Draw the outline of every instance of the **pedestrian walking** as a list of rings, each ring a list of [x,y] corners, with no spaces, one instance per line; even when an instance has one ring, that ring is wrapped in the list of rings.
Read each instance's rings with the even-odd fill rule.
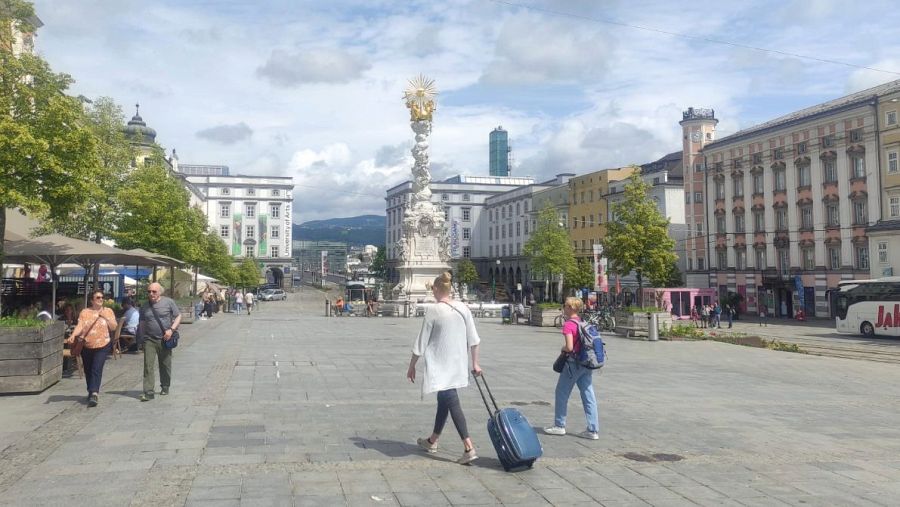
[[[243,298],[247,308],[247,312],[248,316],[251,315],[255,298],[253,293],[249,290],[244,294],[244,298]]]
[[[713,321],[713,326],[721,330],[721,320],[722,308],[718,303],[714,303],[712,311]]]
[[[467,305],[451,300],[451,276],[448,271],[434,279],[432,292],[437,303],[427,308],[422,327],[413,345],[407,376],[410,382],[415,382],[417,361],[421,356],[425,364],[422,382],[422,394],[437,392],[437,407],[433,431],[429,438],[417,438],[418,445],[431,454],[437,451],[439,439],[449,415],[452,419],[465,450],[456,463],[468,464],[477,459],[476,450],[468,432],[466,420],[456,390],[468,386],[469,364],[469,355],[471,355],[471,370],[474,375],[480,375],[481,369],[478,363],[478,347],[480,340],[470,311]]]
[[[169,341],[181,322],[181,316],[179,308],[173,300],[163,295],[164,290],[160,284],[153,282],[148,288],[148,303],[140,309],[138,338],[144,345],[143,393],[140,398],[141,402],[153,400],[155,396],[155,371],[158,363],[161,390],[160,395],[168,395],[171,382],[172,362],[172,349],[165,346],[163,342]]]
[[[547,435],[565,435],[568,399],[575,385],[579,388],[587,425],[585,430],[577,435],[587,439],[595,440],[599,438],[599,428],[598,407],[592,383],[592,376],[593,370],[583,366],[576,361],[576,357],[581,350],[581,344],[578,338],[579,332],[579,313],[583,307],[580,299],[575,297],[568,297],[565,302],[563,311],[567,319],[563,327],[564,344],[561,351],[568,355],[565,365],[559,375],[555,392],[555,411],[554,425],[543,430]]]
[[[767,327],[767,310],[766,305],[762,304],[761,303],[759,311],[759,315],[760,319],[759,324],[760,327],[764,326]]]
[[[76,326],[66,341],[71,344],[73,353],[80,351],[88,395],[87,402],[89,407],[96,407],[99,401],[99,393],[105,361],[111,348],[111,332],[115,332],[117,325],[116,318],[111,308],[103,307],[104,296],[102,291],[93,291],[89,302],[90,306],[80,312]]]
[[[730,330],[733,326],[733,321],[735,314],[735,310],[733,306],[729,305],[730,306],[726,306],[726,311],[728,323],[728,327]]]
[[[235,306],[235,310],[238,315],[243,314],[244,296],[241,290],[236,290],[234,296]]]
[[[694,328],[698,328],[699,326],[699,314],[696,307],[692,307],[691,310],[691,314],[690,316],[692,324]]]
[[[702,328],[708,328],[710,321],[710,310],[709,305],[703,305],[701,308],[701,312]]]

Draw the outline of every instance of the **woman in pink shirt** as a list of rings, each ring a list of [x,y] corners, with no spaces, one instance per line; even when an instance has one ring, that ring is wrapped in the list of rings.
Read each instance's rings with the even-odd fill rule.
[[[583,306],[581,299],[574,297],[570,297],[565,300],[564,311],[567,320],[563,327],[564,344],[561,351],[568,354],[567,362],[560,373],[555,392],[555,415],[554,426],[543,429],[547,435],[566,435],[566,420],[568,399],[575,385],[579,387],[587,424],[586,430],[577,435],[583,438],[594,440],[599,438],[598,408],[592,384],[592,374],[593,370],[580,365],[576,358],[581,349],[581,344],[579,338],[579,313]]]

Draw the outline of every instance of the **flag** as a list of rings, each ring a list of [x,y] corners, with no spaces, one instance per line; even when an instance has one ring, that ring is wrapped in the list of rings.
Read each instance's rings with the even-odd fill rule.
[[[617,275],[616,280],[616,293],[617,295],[621,294],[621,285],[619,275]]]

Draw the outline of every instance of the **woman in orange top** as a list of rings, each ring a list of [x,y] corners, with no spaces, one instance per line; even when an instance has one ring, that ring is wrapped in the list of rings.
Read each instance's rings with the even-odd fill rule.
[[[74,343],[76,339],[84,339],[84,344],[81,353],[88,393],[88,405],[94,408],[98,403],[103,367],[110,350],[111,334],[118,326],[112,309],[103,307],[103,291],[96,291],[91,294],[90,307],[83,309],[79,316],[78,323],[67,341],[69,344]]]

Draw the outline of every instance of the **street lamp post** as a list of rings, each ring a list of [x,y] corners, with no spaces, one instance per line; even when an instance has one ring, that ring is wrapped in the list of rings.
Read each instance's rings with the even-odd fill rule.
[[[491,269],[492,277],[492,302],[496,302],[496,279],[495,281],[496,275],[495,270]],[[501,263],[501,262],[498,258],[495,263],[497,264],[498,270]]]

